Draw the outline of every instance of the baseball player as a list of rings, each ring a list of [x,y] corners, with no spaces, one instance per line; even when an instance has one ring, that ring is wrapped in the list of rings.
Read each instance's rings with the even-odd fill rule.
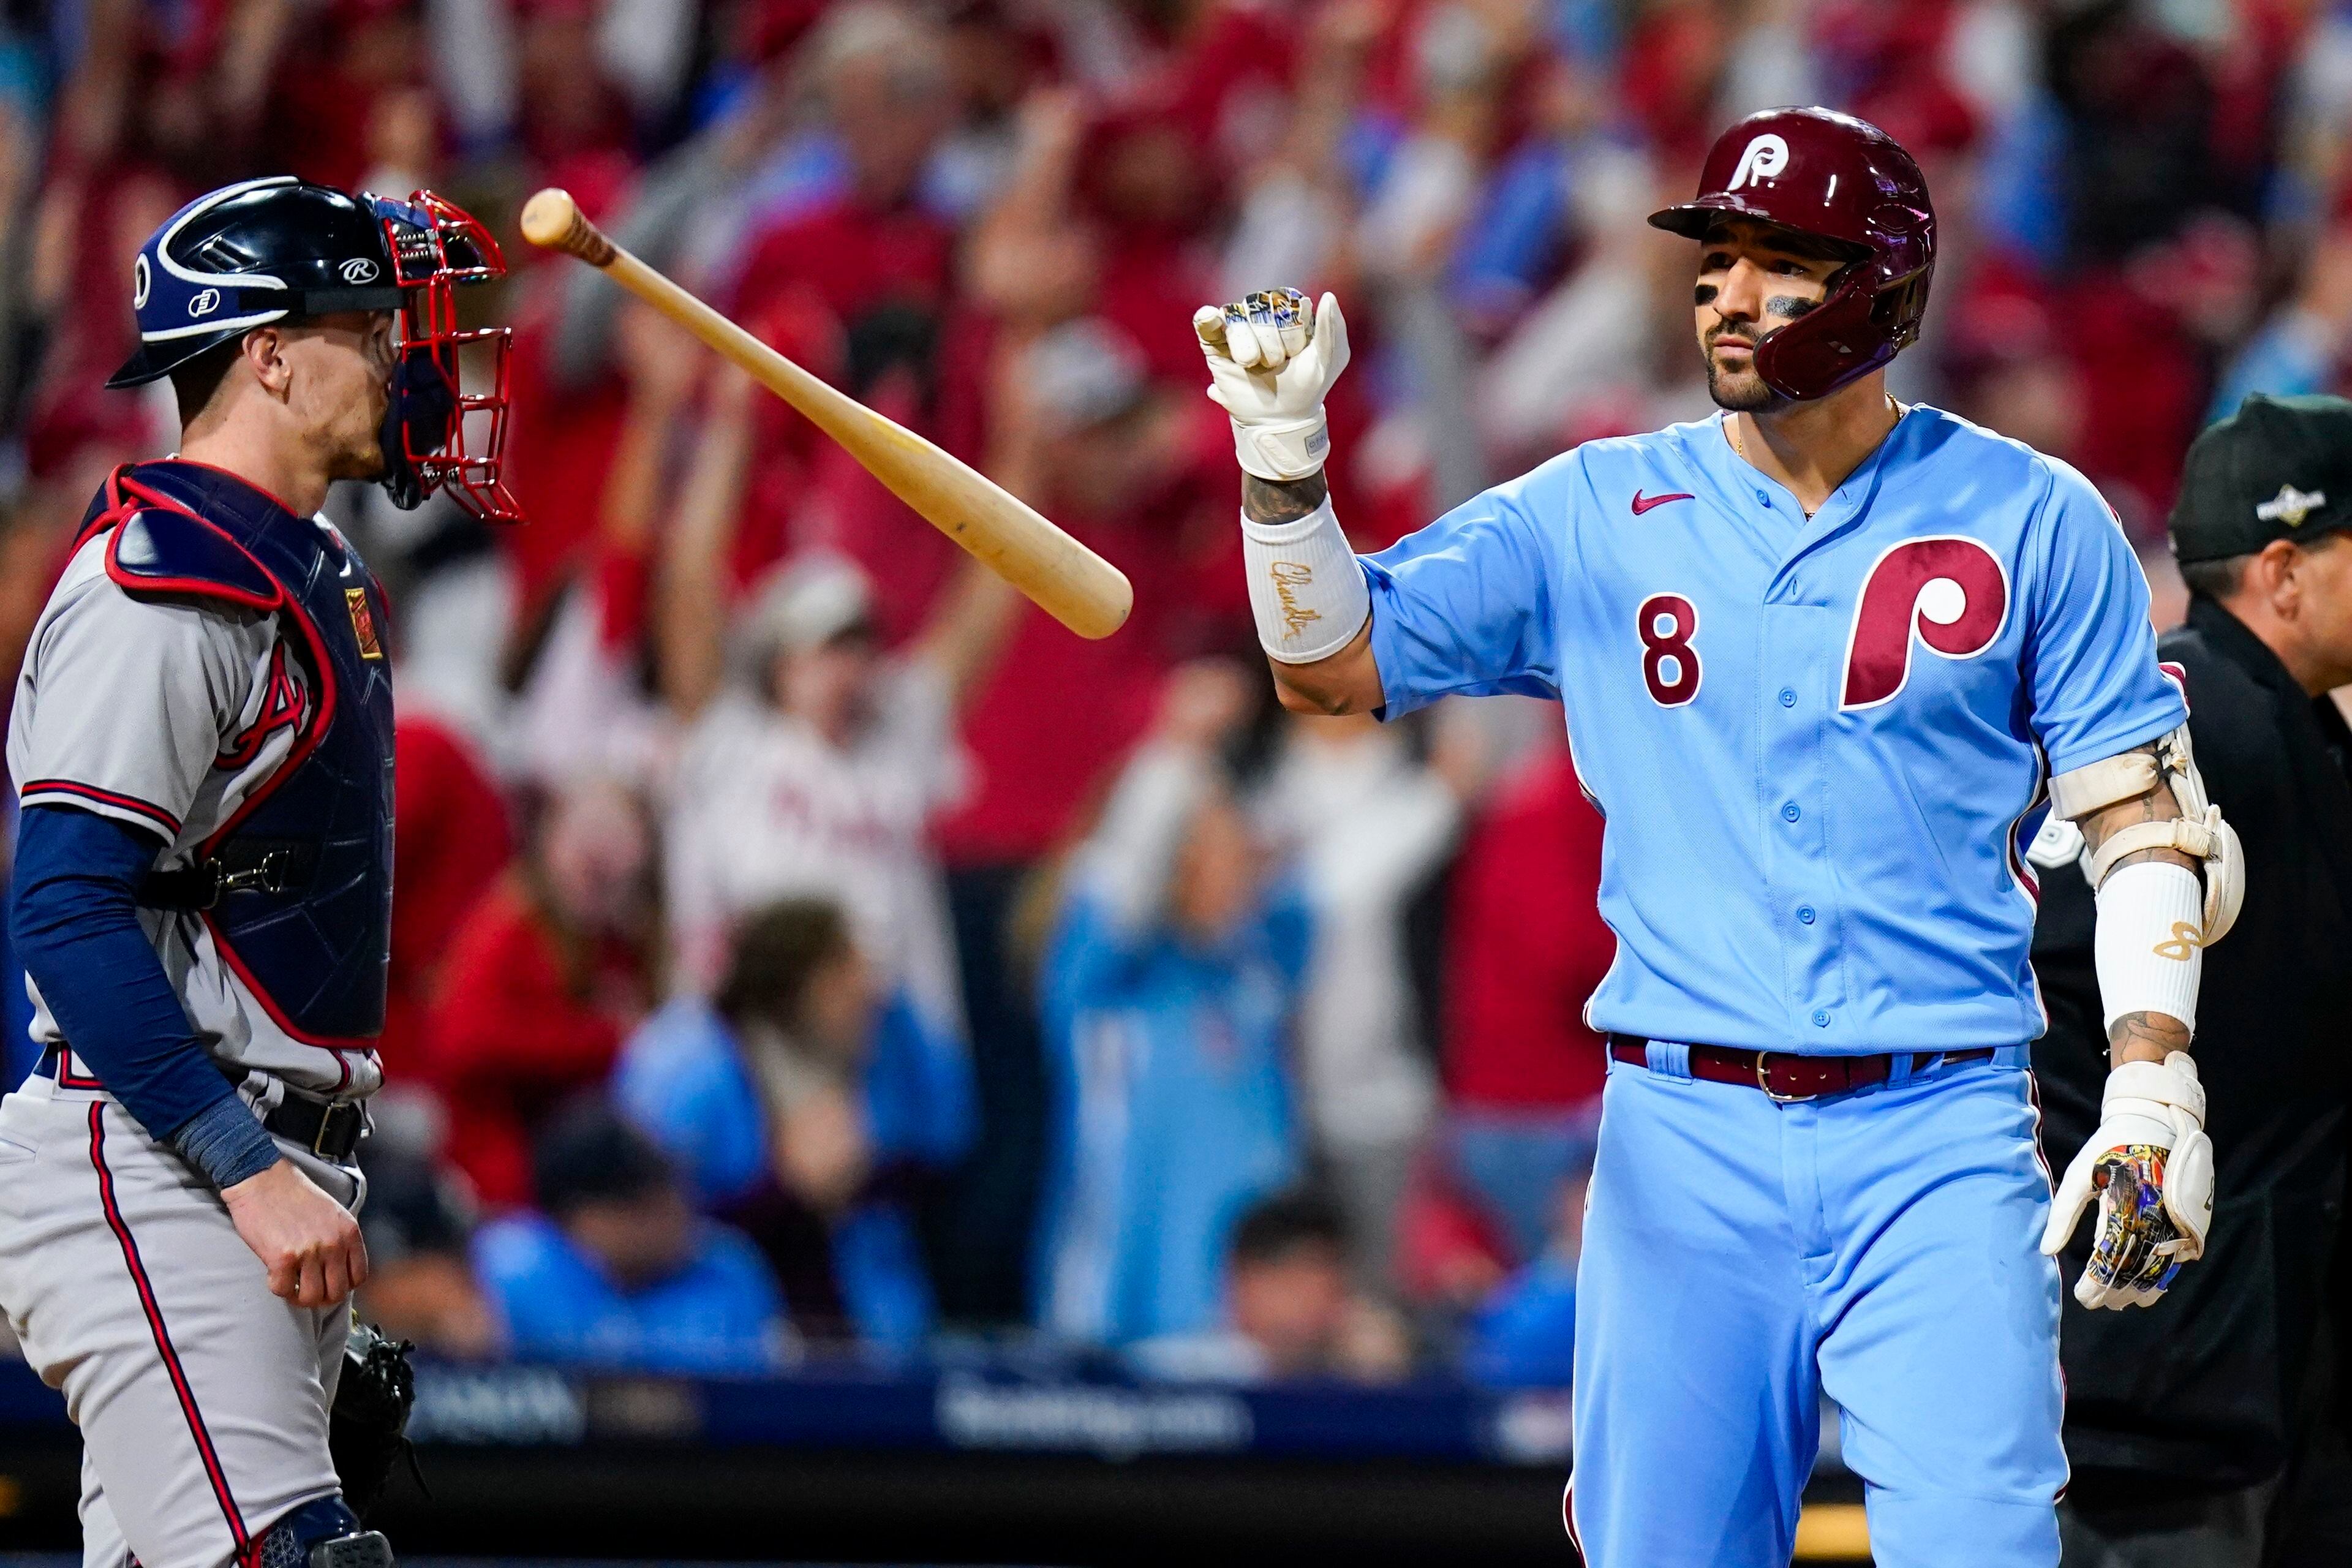
[[[1612,1052],[1579,1285],[1570,1527],[1595,1568],[1776,1568],[1789,1561],[1824,1394],[1841,1407],[1843,1459],[1865,1480],[1874,1552],[1888,1567],[2055,1564],[2062,1455],[2056,1249],[2095,1195],[2098,1250],[2079,1289],[2087,1305],[2148,1303],[2204,1245],[2212,1167],[2189,1044],[2202,947],[2226,931],[2241,888],[2231,834],[2202,798],[2178,693],[2156,661],[2144,580],[2109,509],[2069,467],[1937,410],[1892,401],[1884,369],[1916,334],[1933,272],[1936,219],[1917,165],[1875,127],[1815,108],[1754,115],[1715,143],[1696,197],[1650,219],[1698,243],[1695,323],[1718,416],[1570,451],[1360,563],[1326,498],[1323,395],[1349,358],[1338,304],[1270,294],[1197,315],[1217,400],[1234,416],[1252,602],[1284,700],[1305,710],[1400,714],[1451,693],[1528,692],[1562,700],[1583,786],[1608,817],[1600,906],[1620,946],[1589,1011]],[[2052,1200],[2026,1059],[2043,1022],[2028,959],[2035,891],[2021,850],[2045,802],[2084,831],[2098,890],[2097,963],[2113,1049],[2102,1125]]]
[[[316,513],[332,479],[377,479],[405,506],[441,488],[479,516],[513,516],[497,474],[501,387],[458,394],[458,349],[478,340],[502,360],[503,333],[452,331],[455,285],[498,275],[503,263],[478,223],[426,192],[395,203],[277,177],[218,189],[177,212],[139,252],[131,279],[142,344],[110,385],[172,379],[184,428],[178,456],[115,469],[91,505],[78,544],[34,631],[11,712],[6,760],[23,805],[11,920],[35,1005],[40,1068],[0,1105],[0,1296],[28,1361],[64,1396],[85,1441],[81,1515],[89,1568],[383,1567],[391,1553],[343,1500],[329,1450],[329,1412],[366,1258],[353,1215],[364,1192],[353,1158],[378,1068],[391,902],[393,715],[381,590],[351,547]],[[468,453],[460,420],[486,415],[488,451]]]

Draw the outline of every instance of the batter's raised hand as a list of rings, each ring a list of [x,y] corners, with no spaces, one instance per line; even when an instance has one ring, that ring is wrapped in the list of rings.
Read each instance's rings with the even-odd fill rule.
[[[1310,314],[1306,298],[1295,289],[1254,292],[1242,301],[1198,310],[1192,321],[1213,378],[1209,395],[1232,416],[1238,461],[1244,470],[1265,479],[1289,482],[1320,471],[1329,452],[1323,399],[1349,361],[1345,319],[1334,296],[1327,292]]]
[[[2051,1257],[2063,1250],[2095,1196],[2098,1205],[2093,1252],[2074,1292],[2083,1306],[2095,1309],[2151,1304],[2161,1297],[2182,1264],[2201,1257],[2211,1215],[2214,1155],[2203,1127],[2204,1096],[2192,1057],[2175,1050],[2162,1062],[2128,1060],[2114,1069],[2106,1084],[2100,1126],[2070,1164],[2058,1187],[2041,1249]]]
[[[239,1236],[267,1268],[271,1292],[299,1307],[320,1310],[338,1304],[366,1279],[370,1268],[356,1218],[289,1160],[282,1159],[269,1169],[224,1190],[223,1196]]]

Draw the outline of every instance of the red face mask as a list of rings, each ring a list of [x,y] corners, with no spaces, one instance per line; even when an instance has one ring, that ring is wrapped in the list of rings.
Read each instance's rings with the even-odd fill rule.
[[[383,222],[403,297],[393,393],[382,437],[387,469],[383,483],[395,503],[405,510],[443,490],[461,510],[489,522],[520,522],[523,515],[500,477],[508,402],[509,328],[460,326],[456,289],[505,276],[502,252],[479,220],[431,192],[419,190],[405,202],[362,195]]]

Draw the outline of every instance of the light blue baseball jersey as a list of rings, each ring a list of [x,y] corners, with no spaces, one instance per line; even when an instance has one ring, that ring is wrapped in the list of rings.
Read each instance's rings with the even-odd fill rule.
[[[2110,508],[2067,466],[1938,410],[1916,406],[1814,516],[1731,448],[1718,418],[1585,445],[1468,502],[1365,563],[1373,605],[1371,644],[1391,718],[1448,694],[1527,693],[1561,699],[1580,777],[1607,820],[1599,906],[1620,948],[1588,1011],[1593,1027],[1671,1041],[1823,1054],[1998,1047],[2038,1037],[2044,1024],[2029,963],[2034,890],[2020,833],[2039,818],[2046,778],[2135,747],[2184,721],[2183,700],[2158,666],[2146,581]]]

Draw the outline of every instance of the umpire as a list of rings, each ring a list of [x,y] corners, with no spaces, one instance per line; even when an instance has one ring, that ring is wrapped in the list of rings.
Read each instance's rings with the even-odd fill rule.
[[[2150,1311],[2092,1312],[2066,1299],[2061,1352],[2069,1387],[2064,1436],[2074,1476],[2061,1519],[2067,1568],[2296,1568],[2352,1563],[2352,1455],[2346,1443],[2348,1294],[2341,1221],[2352,1067],[2352,733],[2328,693],[2352,676],[2352,401],[2255,395],[2195,442],[2170,524],[2171,542],[2191,596],[2186,623],[2160,638],[2161,657],[2185,679],[2195,754],[2212,798],[2242,838],[2248,877],[2235,939],[2206,952],[2195,1042],[2219,1168],[2211,1249]],[[2057,823],[2034,842],[2044,884],[2033,950],[2051,1026],[2032,1053],[2044,1096],[2048,1157],[2060,1167],[2094,1130],[2108,1065],[2104,1016],[2093,965],[2094,897],[2074,865],[2081,839]],[[2070,1284],[2085,1259],[2080,1242],[2062,1259]]]

